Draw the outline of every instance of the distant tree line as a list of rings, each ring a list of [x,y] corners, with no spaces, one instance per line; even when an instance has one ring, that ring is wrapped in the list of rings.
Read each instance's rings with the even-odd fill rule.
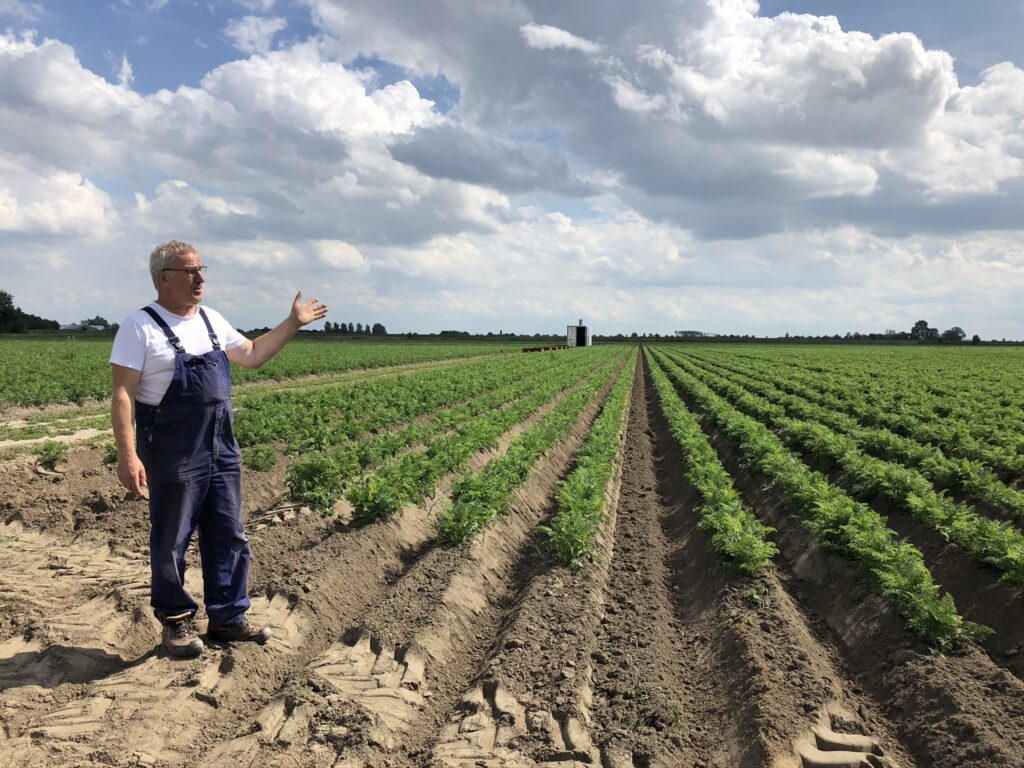
[[[963,343],[967,337],[966,332],[958,326],[943,331],[930,327],[927,321],[920,320],[908,331],[898,331],[894,329],[887,329],[881,333],[862,333],[858,331],[849,331],[844,334],[820,335],[792,335],[787,332],[782,337],[757,336],[751,335],[680,332],[674,335],[648,334],[639,334],[635,332],[628,336],[621,334],[613,336],[596,336],[595,339],[608,340],[659,339],[709,343],[733,342],[808,343],[834,343],[838,342],[869,343],[913,342],[920,343]],[[980,344],[982,340],[977,334],[971,337],[971,344]]]
[[[19,307],[15,306],[12,295],[5,291],[0,290],[0,333],[25,333],[31,330],[59,330],[59,322],[23,312]]]
[[[387,335],[387,331],[384,325],[380,323],[375,323],[371,326],[370,324],[354,323],[325,321],[324,333],[338,334],[342,333],[346,334]]]

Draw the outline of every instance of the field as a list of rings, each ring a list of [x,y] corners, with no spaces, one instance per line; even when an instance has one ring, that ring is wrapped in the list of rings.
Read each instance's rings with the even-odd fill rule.
[[[235,433],[243,449],[245,508],[253,554],[252,615],[275,631],[267,646],[228,647],[209,642],[201,659],[175,662],[153,648],[160,635],[148,607],[148,507],[116,484],[105,421],[103,350],[39,346],[31,354],[62,371],[58,387],[4,367],[0,425],[0,602],[0,766],[144,766],[525,767],[770,766],[774,768],[1024,766],[1024,355],[1018,349],[721,345],[625,345],[527,354],[489,345],[352,345],[302,342],[260,381],[237,380]],[[197,561],[189,572],[194,596],[203,594]]]

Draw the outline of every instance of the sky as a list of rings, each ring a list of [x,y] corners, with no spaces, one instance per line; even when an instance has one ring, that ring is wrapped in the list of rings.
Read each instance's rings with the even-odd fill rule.
[[[920,319],[941,330],[955,326],[986,339],[1024,337],[1024,0],[860,0],[475,0],[0,0],[0,285],[24,311],[68,323],[100,314],[115,323],[153,298],[147,254],[169,238],[194,243],[209,268],[206,301],[242,329],[284,320],[296,290],[328,303],[335,322],[383,323],[389,331],[557,332],[581,318],[597,334],[689,330],[762,336],[908,330]]]

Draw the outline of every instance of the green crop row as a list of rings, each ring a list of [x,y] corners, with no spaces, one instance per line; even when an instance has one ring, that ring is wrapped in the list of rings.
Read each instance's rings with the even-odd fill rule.
[[[744,507],[741,496],[734,487],[731,476],[722,465],[717,454],[694,416],[685,406],[663,370],[648,356],[651,374],[661,407],[672,433],[681,449],[685,464],[684,473],[688,483],[699,493],[703,501],[698,511],[701,516],[700,529],[710,535],[712,547],[723,556],[728,564],[743,574],[754,576],[768,569],[778,549],[766,536],[775,530],[763,525],[751,511]]]
[[[483,392],[502,386],[512,377],[532,374],[551,364],[554,353],[543,355],[519,355],[452,364],[425,370],[310,389],[245,393],[235,398],[238,409],[235,425],[236,436],[242,446],[278,441],[287,442],[289,453],[303,453],[346,444],[363,435],[459,402]]]
[[[356,520],[371,521],[396,514],[407,503],[428,497],[442,477],[461,468],[476,451],[496,445],[500,435],[528,416],[563,390],[591,377],[598,376],[622,355],[618,350],[606,348],[591,354],[573,355],[569,366],[551,370],[550,375],[537,381],[528,393],[508,407],[468,422],[452,434],[433,441],[425,450],[406,454],[353,483],[345,496],[352,503]]]
[[[111,378],[109,361],[113,337],[53,336],[55,337],[0,338],[0,409],[13,405],[34,406],[56,403],[77,403],[110,397]],[[232,367],[232,378],[235,383],[269,379],[279,380],[301,376],[419,363],[439,360],[517,352],[521,347],[511,344],[458,342],[440,343],[390,340],[385,342],[346,341],[302,334],[263,367],[255,370]]]
[[[981,517],[970,508],[935,492],[930,482],[918,473],[903,466],[864,455],[853,439],[836,433],[823,424],[813,423],[787,417],[784,408],[750,392],[739,385],[705,370],[696,370],[690,363],[680,360],[690,373],[721,394],[743,412],[776,429],[787,445],[840,468],[848,479],[855,495],[868,501],[880,496],[933,528],[980,560],[999,570],[1005,580],[1024,586],[1024,537],[1010,524]]]
[[[787,391],[810,396],[823,407],[852,415],[864,425],[884,427],[918,442],[934,444],[951,456],[979,461],[1003,473],[1011,480],[1018,480],[1024,473],[1024,439],[1018,426],[1024,421],[1024,412],[1015,393],[1020,386],[986,367],[999,383],[995,384],[973,368],[952,366],[940,379],[936,373],[930,380],[918,371],[908,372],[893,359],[891,369],[881,369],[877,364],[851,372],[851,365],[829,367],[818,365],[809,370],[782,362],[758,358],[757,369],[770,371]],[[736,358],[714,353],[687,353],[687,357],[714,360],[720,365],[737,364]],[[1009,371],[1021,373],[1019,360],[1007,357]],[[927,379],[928,383],[913,381],[914,376]]]
[[[987,438],[992,430],[1002,431],[1024,419],[1024,395],[1018,385],[1023,360],[1019,349],[984,349],[844,348],[816,347],[812,348],[746,347],[734,355],[713,349],[694,350],[695,354],[708,359],[742,362],[770,367],[789,379],[806,379],[814,382],[825,392],[840,398],[851,392],[862,394],[882,412],[906,415],[927,423],[950,421],[977,428],[976,437]]]
[[[419,444],[428,444],[442,433],[459,429],[473,418],[502,408],[521,397],[533,387],[539,378],[552,376],[552,370],[564,369],[569,358],[548,361],[548,368],[535,368],[521,371],[519,376],[508,376],[512,383],[489,391],[451,408],[444,408],[433,413],[429,420],[415,421],[401,428],[378,432],[358,440],[349,440],[302,457],[293,464],[286,478],[292,500],[326,511],[340,497],[349,481],[372,466],[383,463],[404,449]]]
[[[957,612],[953,599],[936,585],[919,551],[886,526],[884,519],[868,506],[850,498],[819,473],[811,470],[764,425],[740,412],[662,353],[654,350],[655,358],[676,385],[692,398],[736,447],[744,463],[765,477],[778,492],[785,506],[823,546],[841,553],[856,563],[866,582],[889,602],[910,628],[939,650],[950,650],[964,640],[978,638],[986,629],[967,621]]]
[[[858,447],[873,455],[912,467],[941,488],[967,495],[989,504],[1011,516],[1024,519],[1024,493],[1003,483],[994,472],[976,460],[947,458],[938,448],[896,434],[885,428],[864,427],[852,416],[820,405],[814,399],[814,394],[799,385],[775,378],[780,374],[758,368],[748,371],[740,366],[704,363],[699,357],[696,362],[707,370],[722,376],[785,408],[786,412],[798,418],[822,423],[850,437]]]
[[[441,542],[452,544],[458,544],[478,534],[497,517],[508,513],[510,504],[515,492],[525,481],[531,468],[558,440],[568,435],[582,412],[593,400],[595,395],[606,383],[605,376],[594,376],[564,398],[548,413],[543,416],[513,441],[504,455],[491,461],[479,472],[463,476],[453,486],[450,503],[438,514],[436,525]]]
[[[539,526],[538,530],[547,537],[547,547],[559,562],[573,569],[580,568],[584,560],[593,560],[594,552],[593,539],[605,516],[606,494],[608,486],[620,461],[621,436],[624,429],[624,420],[634,376],[636,356],[632,355],[627,363],[625,373],[617,380],[576,459],[576,467],[561,484],[557,497],[557,511],[548,525]]]

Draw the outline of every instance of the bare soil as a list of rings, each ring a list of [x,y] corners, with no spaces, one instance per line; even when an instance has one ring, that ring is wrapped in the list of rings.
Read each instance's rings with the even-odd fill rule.
[[[275,636],[266,646],[209,644],[198,660],[173,661],[157,649],[158,629],[148,607],[147,504],[119,487],[100,447],[78,447],[50,473],[24,455],[0,464],[0,766],[147,766],[501,767],[796,766],[1024,766],[1024,694],[1012,643],[988,644],[945,657],[931,655],[876,598],[861,598],[850,563],[821,549],[782,511],[778,497],[738,464],[733,447],[708,425],[707,432],[752,510],[777,530],[777,569],[759,581],[738,577],[726,569],[697,526],[699,500],[683,479],[684,458],[667,430],[641,359],[621,431],[622,462],[607,492],[607,511],[595,561],[575,573],[549,561],[535,526],[553,516],[558,481],[568,474],[600,402],[583,413],[573,432],[537,464],[508,514],[471,545],[440,547],[431,524],[451,485],[444,481],[432,499],[380,524],[354,526],[340,507],[331,519],[282,503],[284,465],[268,473],[244,472],[245,508],[254,557],[250,583],[254,618],[271,626]],[[473,457],[476,469],[507,446],[522,425],[505,436],[499,448]],[[936,565],[951,568],[960,561],[935,550]],[[995,595],[990,575],[981,574],[987,602]]]

